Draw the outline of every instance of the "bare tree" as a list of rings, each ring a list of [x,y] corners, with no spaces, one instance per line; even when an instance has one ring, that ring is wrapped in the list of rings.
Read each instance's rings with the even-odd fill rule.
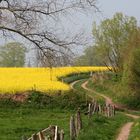
[[[56,58],[61,55],[62,57],[66,56],[66,52],[71,52],[70,46],[73,46],[81,44],[81,34],[79,34],[70,38],[66,36],[67,37],[62,37],[61,35],[57,33],[57,28],[56,28],[54,23],[61,21],[62,16],[67,16],[71,14],[73,14],[78,11],[81,12],[86,12],[92,7],[97,10],[96,4],[96,0],[29,0],[0,0],[0,32],[2,33],[3,37],[11,35],[18,35],[24,38],[29,41],[39,49],[38,51],[39,55],[38,55],[40,60],[45,64],[46,58],[50,66],[55,59],[53,58]]]

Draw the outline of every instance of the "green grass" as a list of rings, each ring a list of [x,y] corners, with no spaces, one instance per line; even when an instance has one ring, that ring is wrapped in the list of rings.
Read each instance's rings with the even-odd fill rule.
[[[103,116],[99,116],[95,115],[90,121],[85,119],[84,122],[84,128],[81,132],[79,137],[78,140],[86,140],[84,139],[91,140],[91,139],[98,140],[115,140],[117,135],[118,134],[121,127],[127,122],[132,121],[132,119],[126,116],[122,113],[117,112],[117,114],[116,116],[111,118],[107,118]],[[93,93],[89,93],[83,89],[81,88],[81,84],[85,82],[88,79],[83,79],[75,84],[74,87],[77,90],[79,90],[84,93],[92,95],[98,102],[102,101],[102,103],[104,99],[101,97]],[[108,96],[108,93],[106,93],[107,89],[105,91],[104,88],[96,86],[90,81],[88,84],[88,87],[104,94],[104,91]],[[110,93],[111,95],[111,92]]]
[[[133,126],[128,140],[140,140],[140,118],[139,121],[135,122],[135,124]]]
[[[65,140],[69,140],[69,120],[71,115],[76,112],[77,108],[80,107],[83,112],[86,107],[85,97],[83,97],[77,92],[73,91],[69,91],[69,92],[60,95],[50,96],[46,94],[43,94],[36,92],[31,93],[29,97],[26,102],[22,103],[20,103],[13,101],[9,99],[0,99],[0,140],[19,140],[24,135],[29,137],[32,134],[37,132],[42,129],[49,127],[49,125],[57,125],[61,128],[64,129],[65,135]]]
[[[18,140],[22,138],[20,137],[24,135],[30,137],[31,135],[32,134],[44,128],[46,128],[50,125],[57,125],[61,128],[64,129],[66,136],[65,134],[66,139],[68,139],[69,129],[69,120],[71,112],[70,111],[56,110],[41,109],[25,108],[18,108],[14,109],[8,108],[2,109],[4,108],[0,108],[0,139],[3,140]]]
[[[131,120],[130,118],[125,116],[125,115],[121,113],[117,113],[117,115],[115,117],[109,118],[102,116],[94,115],[92,119],[87,122],[84,123],[85,127],[81,132],[79,137],[78,140],[115,140],[117,135],[119,132],[122,125],[127,122]]]
[[[82,73],[76,74],[78,73],[74,74],[68,75],[65,77],[60,77],[59,80],[62,80],[63,78],[63,82],[67,83],[68,84],[69,84],[77,80],[89,78],[90,77],[90,73],[88,72],[86,73]]]
[[[107,96],[112,98],[114,102],[119,103],[124,103],[120,101],[122,100],[117,99],[115,93],[113,91],[108,88],[107,88],[102,85],[96,84],[91,81],[92,80],[89,80],[88,87],[95,90],[96,91],[102,94],[107,95]],[[129,139],[130,140],[140,140],[140,118],[139,121],[135,120],[133,120],[135,123],[130,134]],[[123,110],[127,113],[133,114],[135,115],[139,115],[140,117],[140,111],[135,111],[127,110]],[[111,85],[110,81],[111,82],[110,80],[108,84],[107,82],[108,86],[109,84]],[[119,120],[117,119],[116,121],[118,122]],[[120,119],[124,119],[122,118],[124,117],[120,118]],[[107,134],[106,135],[107,137]]]
[[[90,99],[91,97],[95,99],[97,101],[102,104],[106,103],[105,102],[104,98],[95,94],[91,92],[86,91],[86,90],[81,87],[82,83],[85,83],[83,82],[87,81],[87,79],[82,79],[84,80],[81,80],[74,85],[74,87],[76,90],[86,94],[88,97],[88,94]]]
[[[74,86],[74,89],[79,90],[80,90],[80,91],[85,93],[85,90],[80,86],[86,81],[88,80],[86,79],[81,79],[81,80],[77,82]]]
[[[75,114],[76,110],[79,105],[82,109],[83,128],[79,135],[78,140],[115,140],[115,138],[120,129],[123,124],[132,120],[128,117],[127,117],[121,113],[116,112],[118,113],[115,117],[109,118],[99,115],[93,115],[93,116],[90,121],[87,116],[84,115],[84,112],[87,111],[86,101],[85,98],[85,94],[90,94],[98,100],[100,97],[92,93],[90,93],[81,88],[81,84],[85,81],[84,79],[80,81],[73,87],[77,90],[75,90],[65,94],[62,94],[50,97],[48,96],[40,95],[40,93],[34,93],[30,96],[28,101],[22,105],[18,103],[12,102],[11,100],[7,100],[1,101],[0,99],[0,140],[18,140],[22,138],[20,137],[24,135],[28,137],[29,137],[34,133],[38,132],[42,129],[46,128],[50,125],[57,125],[61,128],[64,129],[65,135],[65,140],[69,140],[69,121],[71,114]],[[100,100],[103,101],[103,99]]]
[[[113,80],[112,82],[108,80],[103,83],[105,84],[101,84],[95,83],[91,80],[90,79],[87,85],[87,87],[96,91],[100,94],[100,93],[105,95],[109,97],[113,100],[113,102],[120,104],[121,104],[127,108],[123,110],[128,113],[136,115],[140,115],[140,113],[139,108],[138,108],[132,105],[136,104],[135,103],[135,100],[134,103],[130,106],[131,105],[127,105],[129,104],[125,102],[127,100],[123,95],[122,98],[120,93],[119,96],[112,90],[111,89]],[[128,111],[129,108],[131,110],[132,109],[136,111]],[[109,87],[110,84],[110,88],[106,88]],[[133,100],[132,98],[129,100]],[[107,84],[107,87],[106,86]]]
[[[65,140],[69,140],[69,122],[70,116],[75,113],[73,111],[65,110],[57,110],[59,109],[51,110],[43,108],[45,109],[21,108],[17,108],[13,109],[9,108],[0,108],[0,135],[0,139],[3,140],[19,140],[24,135],[30,137],[30,135],[44,128],[47,128],[50,124],[53,125],[57,125],[61,128],[64,129],[65,135]],[[87,139],[88,140],[92,139],[97,140],[113,140],[122,124],[123,124],[129,120],[129,118],[118,112],[116,116],[111,118],[107,118],[102,116],[95,115],[92,117],[90,121],[89,120],[87,116],[83,115],[82,116],[82,117],[84,128],[81,132],[79,137],[78,140],[83,140]]]
[[[138,94],[135,94],[135,93],[134,89],[130,89],[128,85],[122,82],[122,75],[123,74],[119,73],[117,75],[114,73],[106,73],[107,78],[103,79],[103,81],[98,81],[94,82],[94,83],[90,81],[89,86],[90,87],[97,91],[106,95],[109,97],[111,97],[113,101],[117,103],[122,104],[125,106],[134,110],[139,110],[140,106],[140,99]]]
[[[91,80],[90,79],[87,85],[87,87],[96,91],[99,93],[101,93],[108,96],[109,97],[110,97],[114,100],[112,101],[117,101],[116,96],[114,92],[108,88],[107,88],[104,86],[100,84],[95,83]]]

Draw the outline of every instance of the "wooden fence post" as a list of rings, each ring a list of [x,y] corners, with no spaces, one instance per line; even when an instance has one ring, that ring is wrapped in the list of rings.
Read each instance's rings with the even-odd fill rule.
[[[97,102],[95,100],[93,111],[93,115],[97,110]]]
[[[99,104],[97,104],[96,107],[96,113],[99,114]]]
[[[88,110],[88,115],[90,119],[91,116],[91,103],[89,103]]]
[[[112,111],[114,117],[115,115],[115,105],[113,105],[112,107],[113,113]]]
[[[55,126],[55,133],[54,140],[58,140],[58,126]]]
[[[94,103],[91,103],[90,112],[91,110],[90,114],[91,112],[91,117],[93,113],[94,115]]]
[[[104,109],[104,114],[107,118],[107,106],[105,104]]]
[[[55,126],[50,126],[51,129],[50,130],[51,136],[50,134],[51,140],[54,140],[55,136]]]
[[[39,137],[35,134],[32,135],[32,140],[38,140],[38,138],[36,137]]]
[[[108,105],[107,108],[107,117],[110,117],[110,105]]]
[[[64,130],[61,130],[60,133],[60,140],[64,140]]]
[[[21,140],[27,140],[26,136],[22,136]]]
[[[80,109],[79,107],[76,115],[76,135],[78,136],[79,133],[82,128],[82,120],[80,110]]]
[[[42,132],[39,132],[38,134],[39,140],[45,140],[44,135],[43,136]]]
[[[98,106],[99,114],[102,114],[102,108],[100,104]]]
[[[94,76],[93,75],[93,72],[91,70],[90,72],[90,77]]]
[[[71,116],[70,121],[70,140],[75,140],[76,136],[75,122],[74,116]]]
[[[115,116],[114,115],[114,112],[113,114],[114,110],[112,105],[111,107],[111,117]]]
[[[48,135],[49,136],[45,137],[45,140],[51,140],[51,137]]]

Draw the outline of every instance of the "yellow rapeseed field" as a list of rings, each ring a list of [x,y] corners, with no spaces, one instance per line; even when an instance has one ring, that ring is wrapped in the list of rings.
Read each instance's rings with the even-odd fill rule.
[[[42,91],[44,92],[50,90],[69,90],[69,85],[66,84],[59,81],[58,82],[58,77],[65,76],[69,74],[76,73],[92,71],[104,71],[109,70],[105,67],[61,67],[59,68],[51,68],[53,69],[47,68],[0,68],[0,93],[11,93],[22,92],[30,90],[35,89],[38,91]]]

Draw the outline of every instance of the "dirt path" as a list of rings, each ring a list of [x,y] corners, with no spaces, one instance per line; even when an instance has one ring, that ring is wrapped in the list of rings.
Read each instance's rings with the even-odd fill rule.
[[[105,95],[95,91],[96,90],[91,89],[87,87],[88,81],[85,81],[81,86],[82,88],[86,90],[95,94],[104,98],[106,102],[106,104],[110,104],[115,106],[116,108],[129,111],[133,112],[133,110],[129,110],[123,106],[119,104],[114,103],[111,98]],[[135,115],[127,113],[125,113],[125,115],[130,117],[134,119],[136,119],[140,118],[140,116]]]
[[[134,123],[135,122],[129,122],[125,124],[124,123],[123,127],[122,127],[120,132],[116,140],[128,140],[129,135],[132,127]],[[115,107],[121,109],[125,109],[126,111],[126,108],[125,108],[120,105],[113,103],[112,99],[106,96],[91,89],[87,88],[88,81],[84,82],[81,86],[82,88],[91,92],[93,92],[93,93],[98,95],[102,97],[106,100],[106,104],[116,105],[115,106]],[[130,117],[134,119],[136,119],[140,118],[140,116],[135,115],[126,113],[124,113],[125,115]]]
[[[73,89],[74,89],[74,85],[80,81],[82,80],[77,80],[75,81],[70,84],[70,88]]]
[[[102,97],[105,99],[107,105],[108,104],[115,105],[112,101],[113,100],[108,97],[104,95],[92,90],[92,89],[87,88],[87,86],[86,86],[88,83],[88,81],[84,82],[81,86],[82,88],[90,92],[94,92],[93,93]],[[93,96],[92,97],[93,99]],[[117,106],[116,105],[116,107],[117,107]]]
[[[128,137],[130,133],[132,126],[134,123],[135,122],[129,122],[127,123],[122,127],[120,132],[116,140],[128,140]]]
[[[128,109],[123,107],[123,106],[113,103],[112,99],[106,96],[91,89],[87,88],[88,81],[85,81],[81,86],[82,88],[88,91],[100,96],[104,98],[106,102],[106,104],[110,104],[115,106],[117,108],[126,110]],[[117,139],[115,140],[128,140],[128,137],[130,133],[132,127],[134,123],[135,122],[129,122],[125,124],[124,124],[120,131],[120,134],[119,132]],[[140,118],[140,116],[135,115],[126,113],[124,113],[125,115],[130,117],[134,119],[136,119]],[[79,80],[74,82],[71,84],[72,89],[74,85],[75,84],[81,80]],[[94,97],[90,94],[88,95],[92,98]]]

